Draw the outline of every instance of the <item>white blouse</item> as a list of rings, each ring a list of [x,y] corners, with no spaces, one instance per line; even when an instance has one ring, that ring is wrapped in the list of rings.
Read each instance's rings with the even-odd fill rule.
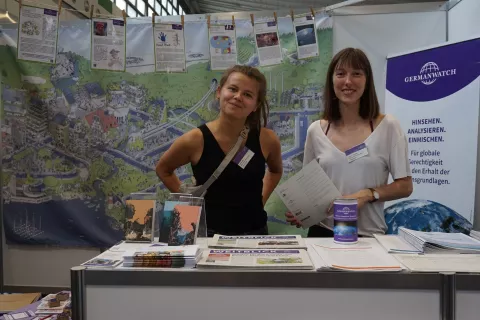
[[[392,115],[387,114],[364,142],[368,151],[368,155],[349,163],[345,153],[336,148],[323,131],[319,120],[312,123],[308,129],[305,145],[303,166],[316,159],[342,195],[353,194],[363,189],[379,187],[388,183],[389,173],[395,179],[411,176],[411,172],[408,155],[408,143],[399,123]],[[374,203],[368,203],[359,211],[358,224],[358,234],[370,236],[376,233],[384,234],[387,228],[384,216],[384,202],[379,201]],[[333,215],[320,223],[330,229],[333,229]]]

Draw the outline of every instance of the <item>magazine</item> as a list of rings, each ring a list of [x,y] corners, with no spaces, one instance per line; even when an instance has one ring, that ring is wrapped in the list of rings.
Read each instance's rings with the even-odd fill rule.
[[[299,235],[258,235],[236,236],[228,236],[215,234],[209,247],[214,248],[243,248],[247,249],[251,248],[272,249],[307,249],[304,239]]]
[[[126,221],[124,226],[125,242],[152,242],[154,234],[154,225],[156,200],[152,199],[131,199],[126,201]]]
[[[219,249],[210,249],[204,251],[197,265],[198,268],[240,268],[263,269],[304,269],[309,270],[313,269],[313,265],[307,252],[305,249],[273,250],[268,249],[264,250],[241,250],[227,249],[223,250]]]
[[[159,240],[161,242],[168,243],[169,246],[186,245],[192,245],[196,243],[200,219],[202,210],[202,206],[194,206],[182,201],[165,201]]]

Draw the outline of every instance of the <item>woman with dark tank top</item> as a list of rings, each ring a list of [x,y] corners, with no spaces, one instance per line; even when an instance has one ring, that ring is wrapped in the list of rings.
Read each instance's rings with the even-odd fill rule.
[[[205,196],[205,205],[208,235],[212,237],[215,233],[227,235],[257,235],[268,234],[267,225],[267,215],[264,209],[264,205],[280,180],[283,171],[279,138],[272,130],[265,128],[268,114],[268,105],[266,99],[266,79],[258,69],[246,66],[234,66],[225,72],[220,82],[216,95],[220,105],[220,114],[218,118],[186,133],[177,139],[161,157],[156,169],[158,177],[171,192],[179,192],[181,184],[174,170],[190,162],[197,185],[203,185],[209,178],[235,144],[244,126],[248,125],[250,130],[240,149],[241,154],[230,162],[214,183],[209,187]]]

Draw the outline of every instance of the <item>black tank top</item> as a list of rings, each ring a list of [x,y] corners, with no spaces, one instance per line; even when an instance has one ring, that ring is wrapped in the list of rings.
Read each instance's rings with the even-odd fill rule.
[[[267,215],[263,207],[262,199],[263,179],[265,174],[266,162],[261,150],[259,135],[259,131],[251,128],[245,146],[255,154],[243,169],[232,160],[217,179],[209,188],[205,197],[205,206],[207,221],[207,228],[221,234],[244,234],[262,228],[266,225]],[[207,126],[203,124],[199,128],[203,134],[204,146],[201,157],[196,165],[192,165],[193,173],[198,185],[204,184],[223,160],[226,155]]]

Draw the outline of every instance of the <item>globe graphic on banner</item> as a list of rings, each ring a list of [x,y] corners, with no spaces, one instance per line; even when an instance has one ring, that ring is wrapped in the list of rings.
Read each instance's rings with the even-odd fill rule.
[[[398,234],[398,227],[405,227],[409,229],[428,232],[438,232],[457,233],[459,232],[468,234],[472,228],[472,224],[462,216],[451,209],[443,205],[436,202],[425,200],[414,199],[412,200],[407,200],[396,203],[385,209],[384,213],[386,222],[388,227],[387,234]]]
[[[420,74],[427,74],[435,72],[437,72],[440,70],[437,64],[433,62],[427,62],[421,69]],[[436,80],[436,78],[432,78],[434,79],[430,79],[422,80],[422,81],[425,85],[429,85],[433,84]]]

